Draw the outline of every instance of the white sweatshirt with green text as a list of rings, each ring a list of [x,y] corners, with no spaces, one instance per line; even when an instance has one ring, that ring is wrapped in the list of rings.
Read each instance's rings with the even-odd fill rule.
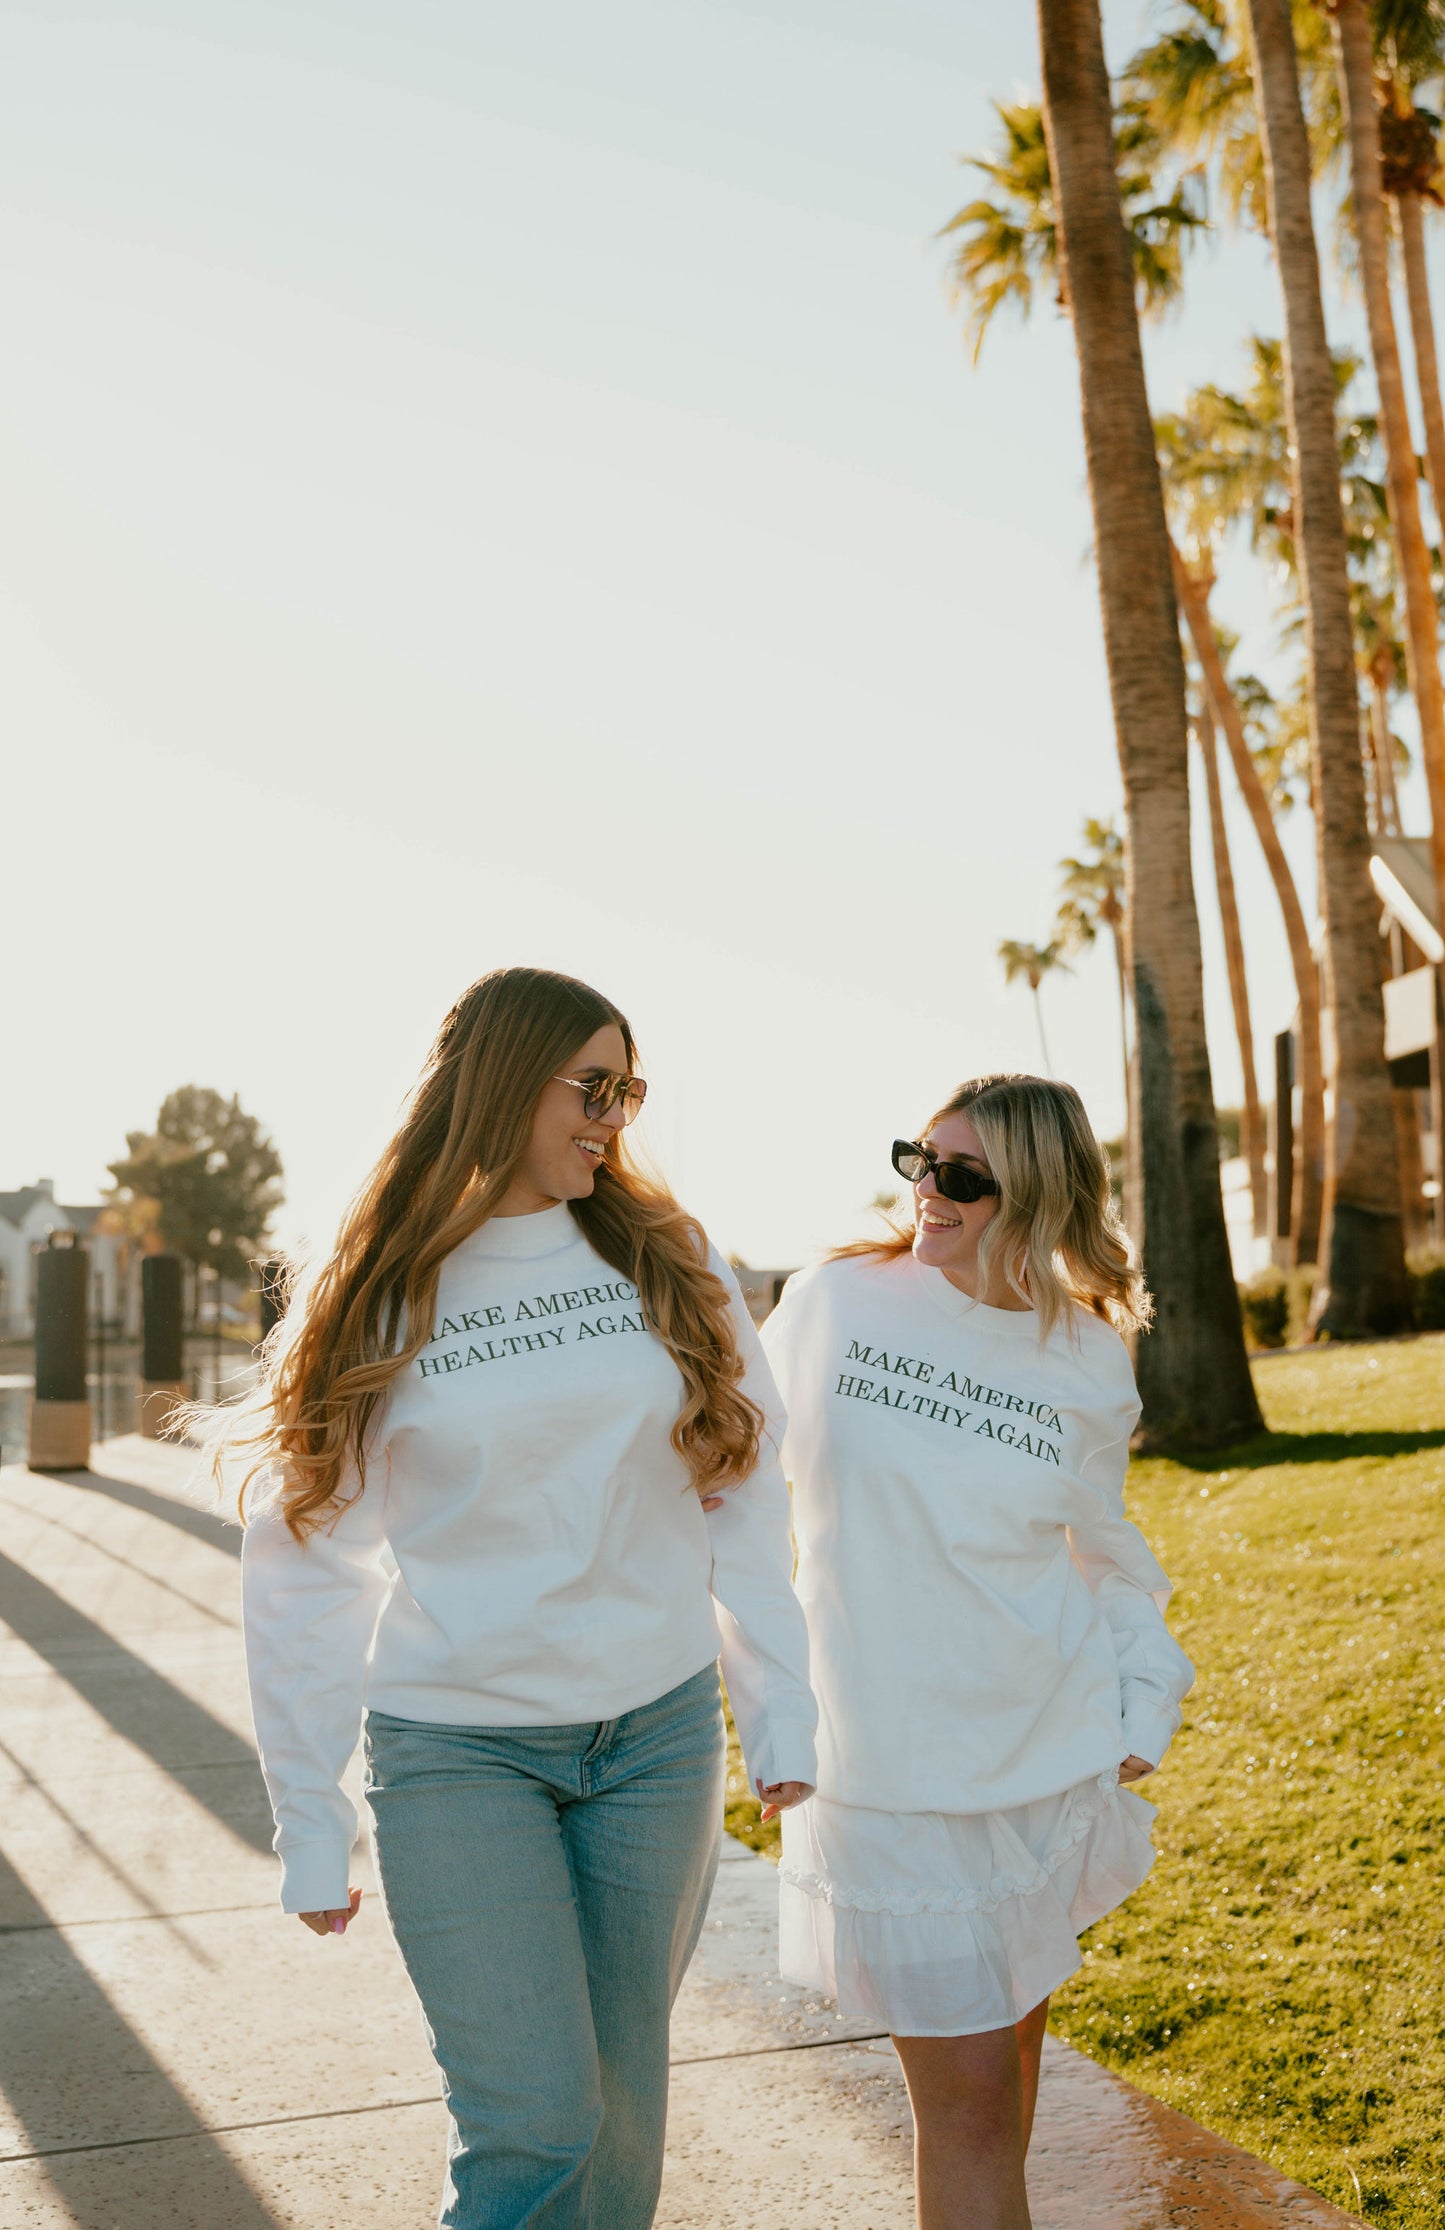
[[[502,1728],[604,1722],[660,1698],[721,1654],[735,1720],[753,1780],[816,1779],[805,1626],[793,1588],[788,1495],[776,1454],[783,1424],[776,1390],[730,1269],[713,1249],[709,1265],[727,1287],[749,1394],[769,1420],[758,1469],[708,1515],[670,1441],[683,1387],[671,1355],[645,1324],[635,1286],[593,1252],[565,1204],[537,1214],[490,1220],[443,1263],[432,1340],[394,1386],[369,1437],[365,1474],[333,1527],[297,1544],[274,1506],[264,1506],[245,1530],[242,1565],[246,1642],[254,1720],[283,1862],[282,1904],[291,1912],[345,1906],[356,1813],[341,1787],[367,1704],[401,1719]]]
[[[879,1810],[973,1812],[1010,1808],[1061,1792],[1135,1754],[1157,1766],[1177,1725],[1193,1671],[1163,1622],[1170,1583],[1124,1509],[1123,1486],[1139,1403],[1127,1350],[1114,1328],[1079,1307],[1041,1343],[1036,1315],[972,1303],[940,1273],[909,1256],[839,1258],[793,1277],[762,1335],[789,1417],[783,1460],[792,1482],[799,1557],[797,1584],[809,1626],[813,1686],[819,1702],[818,1796]]]

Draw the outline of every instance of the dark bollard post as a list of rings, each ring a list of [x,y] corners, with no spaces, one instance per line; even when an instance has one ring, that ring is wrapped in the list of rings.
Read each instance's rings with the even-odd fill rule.
[[[88,1470],[91,1439],[91,1408],[86,1387],[87,1341],[88,1255],[69,1233],[53,1232],[46,1247],[38,1253],[35,1337],[35,1388],[30,1410],[28,1464],[32,1471]]]
[[[159,1252],[142,1258],[142,1362],[137,1394],[137,1429],[144,1438],[160,1438],[169,1413],[187,1397],[184,1376],[183,1264],[179,1255]]]
[[[260,1277],[259,1298],[259,1319],[260,1343],[264,1342],[284,1314],[287,1300],[286,1287],[287,1264],[283,1257],[263,1258],[256,1266]]]

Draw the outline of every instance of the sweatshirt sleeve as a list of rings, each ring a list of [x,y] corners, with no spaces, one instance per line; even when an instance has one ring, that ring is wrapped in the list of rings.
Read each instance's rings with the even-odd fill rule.
[[[790,1500],[779,1457],[784,1428],[783,1406],[731,1268],[713,1250],[710,1265],[728,1287],[738,1345],[746,1366],[741,1388],[764,1412],[765,1424],[758,1465],[746,1481],[725,1493],[721,1508],[707,1515],[712,1554],[712,1586],[722,1643],[722,1669],[752,1788],[790,1780],[816,1785],[816,1705],[809,1685],[807,1627],[792,1585],[793,1551]]]
[[[1164,1614],[1172,1586],[1140,1531],[1126,1516],[1123,1489],[1128,1466],[1130,1438],[1140,1411],[1130,1374],[1127,1395],[1092,1421],[1100,1439],[1079,1469],[1090,1505],[1069,1534],[1075,1563],[1095,1595],[1112,1631],[1121,1682],[1123,1756],[1135,1755],[1158,1767],[1180,1722],[1180,1702],[1193,1685],[1194,1667],[1168,1631]]]
[[[288,1914],[346,1907],[350,1854],[358,1829],[357,1812],[341,1786],[361,1729],[368,1664],[389,1581],[382,1559],[385,1536],[385,1461],[330,1527],[297,1543],[274,1502],[262,1505],[245,1529],[242,1550],[242,1594],[248,1679],[261,1764],[277,1825],[274,1846],[282,1862],[281,1905]]]

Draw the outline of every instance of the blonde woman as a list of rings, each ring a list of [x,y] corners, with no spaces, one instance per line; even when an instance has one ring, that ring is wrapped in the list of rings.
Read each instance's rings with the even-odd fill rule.
[[[763,1338],[790,1416],[784,1458],[793,1482],[799,1570],[820,1714],[817,1795],[783,1819],[781,1962],[786,1977],[835,1995],[842,2013],[876,2021],[894,2036],[915,2113],[918,2218],[926,2230],[1028,2230],[1024,2171],[1049,1995],[1078,1968],[1077,1934],[1131,1894],[1152,1865],[1151,1808],[1126,1786],[1160,1764],[1193,1674],[1162,1620],[1169,1582],[1124,1512],[1123,1485],[1139,1405],[1123,1334],[1144,1327],[1149,1307],[1112,1209],[1106,1162],[1071,1087],[1028,1076],[987,1076],[961,1086],[916,1140],[895,1143],[894,1168],[914,1185],[914,1228],[883,1243],[851,1247],[790,1281]]]
[[[613,1004],[569,977],[513,968],[479,980],[448,1015],[402,1126],[347,1212],[335,1250],[277,1333],[255,1431],[243,1555],[245,1622],[254,1714],[283,1868],[282,1905],[321,1938],[344,1934],[361,1904],[348,1872],[357,1819],[340,1783],[365,1719],[367,1786],[383,1900],[440,2066],[453,2126],[440,2222],[463,2230],[645,2230],[654,2214],[662,2161],[670,2005],[695,1943],[714,1874],[721,1821],[719,1646],[748,1766],[771,1807],[795,1804],[815,1776],[805,1628],[790,1585],[791,1545],[775,1392],[730,1271],[674,1199],[629,1159],[624,1132],[645,1096],[630,1028]]]

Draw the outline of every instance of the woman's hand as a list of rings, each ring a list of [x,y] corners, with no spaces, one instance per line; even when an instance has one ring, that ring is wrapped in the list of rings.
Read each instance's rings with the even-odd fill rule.
[[[758,1794],[763,1804],[761,1819],[765,1823],[804,1800],[809,1792],[809,1785],[798,1781],[785,1781],[764,1787],[759,1778],[757,1785]]]
[[[336,1908],[315,1912],[303,1912],[297,1916],[307,1928],[320,1936],[344,1933],[350,1921],[356,1917],[362,1898],[362,1890],[354,1887],[349,1890],[349,1908]]]
[[[1156,1766],[1132,1753],[1122,1761],[1119,1771],[1119,1785],[1126,1785],[1155,1771]]]

